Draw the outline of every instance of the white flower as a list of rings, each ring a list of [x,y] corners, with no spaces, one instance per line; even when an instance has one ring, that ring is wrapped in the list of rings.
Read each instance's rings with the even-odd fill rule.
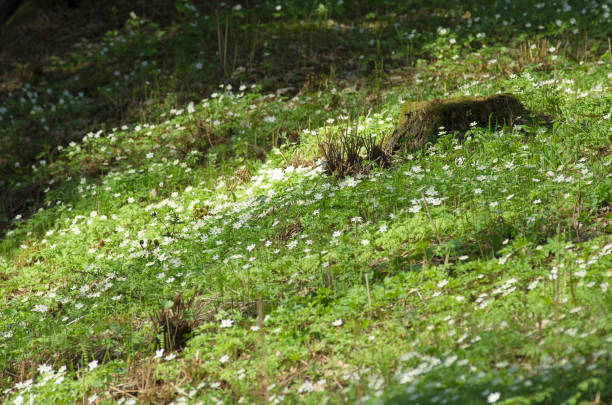
[[[361,243],[364,247],[365,246],[369,245],[370,241],[367,239],[363,239],[362,241],[361,239]]]
[[[441,198],[427,197],[426,198],[427,203],[433,206],[437,206],[441,205],[442,200]]]
[[[498,401],[501,396],[502,395],[498,392],[493,392],[495,393],[490,393],[487,398],[487,402],[490,403],[494,403]]]
[[[452,355],[445,359],[444,364],[445,367],[449,367],[457,360],[458,356],[456,355]]]
[[[424,194],[430,196],[436,196],[438,194],[434,187],[429,187],[425,192]]]
[[[220,363],[222,364],[226,363],[229,359],[229,356],[227,355],[223,355],[219,360]]]
[[[342,319],[338,319],[332,322],[333,327],[334,326],[341,326],[343,323]]]
[[[232,327],[233,323],[233,320],[229,319],[223,319],[222,318],[220,327],[223,328],[227,328]]]
[[[353,187],[357,185],[358,184],[356,180],[350,177],[349,177],[343,182],[344,186],[349,187]]]
[[[31,387],[33,383],[33,379],[29,379],[22,382],[19,382],[15,384],[15,388],[18,390],[22,391],[23,390],[29,390]]]
[[[195,109],[193,101],[189,103],[187,107],[187,110],[189,114],[193,114],[195,111]]]
[[[421,208],[421,206],[419,205],[413,205],[408,211],[411,213],[416,213],[420,212]]]
[[[498,263],[501,265],[504,265],[507,261],[508,259],[511,255],[511,253],[508,254],[498,259]]]
[[[386,232],[388,229],[387,225],[382,225],[379,229],[378,231],[382,233]]]
[[[586,275],[586,271],[585,270],[582,270],[574,272],[574,276],[581,278],[585,276]]]
[[[89,370],[90,371],[91,371],[98,367],[98,362],[97,360],[93,360],[88,364]]]
[[[448,284],[448,282],[445,278],[444,280],[440,281],[437,285],[438,288],[442,288]]]
[[[313,383],[308,380],[307,380],[298,388],[297,392],[301,394],[302,393],[312,392],[314,390],[314,386]]]
[[[165,357],[166,362],[167,361],[169,361],[174,359],[175,357],[176,359],[176,353],[171,353],[169,354]]]
[[[164,349],[162,348],[158,350],[156,350],[155,355],[153,358],[156,359],[158,359],[162,357],[164,352]]]
[[[38,304],[34,306],[33,311],[35,312],[46,313],[48,310],[48,306],[42,304]]]
[[[50,366],[46,364],[40,364],[37,369],[40,374],[45,374],[49,373],[53,371],[53,368]]]

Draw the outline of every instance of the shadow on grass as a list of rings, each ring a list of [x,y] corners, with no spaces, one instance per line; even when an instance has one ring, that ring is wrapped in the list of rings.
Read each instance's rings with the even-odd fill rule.
[[[487,374],[465,375],[458,372],[458,368],[444,368],[440,366],[421,379],[417,386],[408,384],[395,395],[386,401],[385,405],[418,404],[483,404],[492,403],[515,404],[604,404],[612,402],[612,385],[610,385],[612,366],[612,360],[608,354],[596,363],[577,362],[579,364],[567,363],[562,366],[550,366],[541,369],[528,378],[511,368]]]

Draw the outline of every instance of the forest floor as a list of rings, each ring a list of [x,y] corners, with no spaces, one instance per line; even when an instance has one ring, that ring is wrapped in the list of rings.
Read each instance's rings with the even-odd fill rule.
[[[221,403],[612,404],[612,124],[612,55],[607,27],[611,25],[610,2],[580,2],[432,1],[266,1],[215,5],[157,0],[125,8],[125,1],[100,9],[51,9],[4,35],[0,52],[0,400],[8,404]],[[513,92],[535,116],[549,117],[544,123],[534,119],[511,127],[475,121],[463,135],[438,128],[437,140],[416,151],[398,150],[389,165],[365,160],[340,175],[329,173],[330,149],[384,142],[394,131],[404,102]]]

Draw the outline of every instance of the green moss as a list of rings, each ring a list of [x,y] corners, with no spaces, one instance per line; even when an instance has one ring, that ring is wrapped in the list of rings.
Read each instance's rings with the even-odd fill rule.
[[[410,151],[423,147],[427,142],[435,142],[441,126],[448,133],[458,132],[460,139],[470,127],[470,123],[477,122],[479,126],[513,125],[522,121],[530,115],[516,96],[509,94],[500,94],[489,97],[470,97],[466,96],[444,100],[436,99],[425,102],[406,102],[401,112],[398,124],[394,132],[385,144],[385,152],[389,154],[403,145]]]

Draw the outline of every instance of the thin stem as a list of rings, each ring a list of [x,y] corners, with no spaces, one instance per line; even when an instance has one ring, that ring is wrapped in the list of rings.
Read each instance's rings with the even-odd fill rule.
[[[442,242],[436,226],[430,213],[426,199],[424,193],[421,192],[422,199],[424,203],[426,210],[427,215],[431,223],[436,235],[439,244],[442,245]]]
[[[368,305],[370,309],[372,307],[371,302],[371,298],[369,282],[368,274],[365,274],[365,280],[367,292],[368,300]]]

